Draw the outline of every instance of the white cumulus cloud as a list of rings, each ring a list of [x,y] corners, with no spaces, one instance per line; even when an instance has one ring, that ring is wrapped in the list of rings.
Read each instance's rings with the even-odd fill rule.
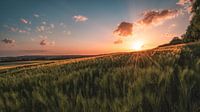
[[[77,22],[84,22],[88,20],[88,17],[80,15],[76,15],[78,16],[74,16],[73,19]]]

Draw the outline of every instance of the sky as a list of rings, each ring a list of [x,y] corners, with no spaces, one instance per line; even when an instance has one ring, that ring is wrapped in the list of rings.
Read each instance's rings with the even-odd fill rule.
[[[175,36],[181,36],[185,32],[190,21],[191,14],[188,12],[186,0],[113,0],[0,0],[0,56],[36,55],[56,55],[79,54],[100,54],[118,52],[134,51],[133,46],[141,41],[142,49],[149,49],[168,42]]]

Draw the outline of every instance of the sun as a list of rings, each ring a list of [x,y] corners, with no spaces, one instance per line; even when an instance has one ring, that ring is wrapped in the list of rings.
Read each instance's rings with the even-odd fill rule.
[[[136,51],[138,51],[142,50],[142,49],[144,45],[145,44],[141,41],[137,41],[132,44],[132,49]]]

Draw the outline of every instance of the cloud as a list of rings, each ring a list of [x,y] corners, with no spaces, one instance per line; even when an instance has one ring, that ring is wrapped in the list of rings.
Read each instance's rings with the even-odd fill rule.
[[[45,30],[45,26],[39,26],[35,28],[38,30],[36,31],[40,32],[44,32]]]
[[[42,40],[40,43],[41,46],[43,46],[47,45],[47,41],[46,40]]]
[[[21,22],[25,24],[31,24],[31,22],[27,20],[22,18],[23,19],[20,19]]]
[[[67,31],[67,35],[71,35],[72,34],[71,31]]]
[[[41,17],[37,14],[32,15],[36,18],[37,18]]]
[[[40,35],[38,36],[42,39],[47,39],[49,38],[45,35],[46,36]]]
[[[24,31],[24,29],[20,29],[16,27],[5,25],[5,26],[8,30],[12,32],[25,33],[30,33],[31,29],[32,28],[26,27]]]
[[[191,2],[193,1],[191,0],[178,0],[180,1],[175,4],[180,5],[182,6]]]
[[[14,27],[10,27],[10,31],[15,32],[16,32],[20,29]]]
[[[50,44],[52,46],[56,45],[55,44],[55,41],[51,41]]]
[[[170,27],[176,27],[178,25],[174,24],[171,24]]]
[[[48,34],[52,34],[54,32],[50,31],[47,31]]]
[[[175,4],[182,6],[183,8],[184,6],[183,11],[187,11],[189,13],[193,12],[192,11],[192,7],[196,0],[178,0],[180,1]]]
[[[15,43],[15,40],[6,38],[1,41],[6,44],[11,44]]]
[[[21,19],[21,22],[25,24],[28,24],[28,21],[24,19]]]
[[[9,26],[5,24],[2,26],[5,28],[9,28]]]
[[[73,32],[69,31],[64,30],[63,33],[69,35],[73,34],[71,33]]]
[[[58,25],[63,26],[65,24],[62,22]]]
[[[150,10],[152,11],[147,11],[143,13],[143,18],[137,22],[138,24],[143,25],[157,25],[161,24],[167,20],[174,18],[180,14],[180,11],[176,10]]]
[[[54,46],[55,45],[55,41],[49,41],[45,39],[43,39],[40,43],[41,46]]]
[[[20,28],[19,33],[29,33],[29,32],[25,30],[21,30]]]
[[[50,24],[50,26],[52,29],[56,26],[54,24]]]
[[[35,41],[35,38],[31,38],[31,41]]]
[[[126,22],[122,22],[113,33],[118,36],[123,37],[131,36],[133,33],[133,29],[142,29],[140,28],[144,26],[148,26],[155,25],[153,26],[160,25],[166,21],[167,20],[172,19],[178,16],[181,12],[178,10],[170,10],[164,9],[166,10],[155,10],[147,11],[142,14],[142,18],[137,20],[137,21],[132,23]]]
[[[188,13],[191,13],[192,11],[192,7],[193,9],[192,4],[190,7],[189,5],[186,9]]]
[[[123,42],[123,40],[121,39],[117,39],[119,40],[114,41],[114,44],[122,44]]]
[[[118,36],[125,37],[132,35],[132,34],[133,30],[132,32],[133,26],[133,24],[131,23],[126,22],[122,22],[113,33]]]
[[[28,31],[31,31],[32,29],[28,27],[24,28]]]
[[[85,16],[79,15],[75,16],[72,18],[77,22],[84,22],[88,20],[89,19]]]
[[[5,28],[12,32],[18,32],[19,29],[18,28],[6,25],[4,25]]]
[[[178,0],[180,1],[176,3],[179,5],[184,6],[183,8],[177,9],[169,9],[157,10],[153,10],[147,11],[143,13],[141,18],[133,22],[121,22],[120,24],[113,33],[115,36],[120,37],[126,37],[130,36],[135,32],[138,30],[143,30],[145,27],[150,26],[156,26],[161,25],[168,20],[173,19],[179,16],[180,15],[184,14],[186,12],[192,12],[192,6],[195,2],[197,0]],[[172,37],[176,35],[172,34],[166,34],[163,36],[168,37]],[[172,25],[167,28],[170,29],[176,27],[176,24],[172,24]],[[116,44],[121,43],[122,40],[118,40],[114,42]],[[194,14],[191,15],[190,19],[192,18]]]
[[[42,24],[45,25],[48,23],[45,21],[43,21]]]
[[[168,26],[168,30],[172,30],[174,28],[178,26],[176,24],[172,24]]]
[[[55,29],[55,25],[51,23],[52,24],[48,24],[45,22],[41,24],[44,24],[36,27],[36,31],[42,33],[47,33],[45,34],[49,33],[47,34],[52,34],[53,32],[54,27]]]

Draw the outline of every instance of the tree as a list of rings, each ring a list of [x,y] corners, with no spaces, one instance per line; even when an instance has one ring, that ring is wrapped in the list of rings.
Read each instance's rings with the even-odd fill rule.
[[[170,45],[180,44],[183,43],[182,39],[178,38],[180,37],[175,37],[170,41]]]
[[[200,40],[200,0],[196,0],[192,5],[192,11],[193,17],[191,21],[189,26],[188,27],[185,35],[183,39],[184,42],[192,42]]]

